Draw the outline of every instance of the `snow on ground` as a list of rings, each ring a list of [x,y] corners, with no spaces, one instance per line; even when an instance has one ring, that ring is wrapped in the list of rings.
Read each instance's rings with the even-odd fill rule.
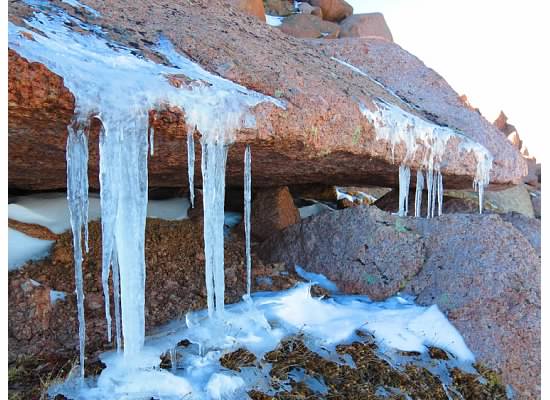
[[[56,234],[60,234],[70,229],[70,221],[69,210],[66,195],[65,193],[45,193],[16,197],[13,202],[8,205],[8,218],[21,222],[31,224],[37,224],[46,227]],[[186,198],[173,198],[165,200],[152,200],[148,201],[147,216],[150,218],[158,218],[168,220],[181,220],[187,218],[187,212],[189,208],[189,200]],[[100,197],[96,194],[89,194],[89,204],[88,219],[91,221],[98,220],[101,214],[100,203]]]
[[[268,15],[267,14],[265,15],[267,24],[271,25],[272,26],[279,26],[281,25],[284,18],[284,17]]]
[[[15,270],[30,260],[38,260],[47,256],[54,241],[37,239],[26,235],[12,228],[8,228],[8,270],[10,271]]]
[[[70,218],[67,200],[65,193],[44,193],[18,197],[8,205],[8,218],[27,224],[36,224],[46,227],[56,234],[60,234],[70,229]],[[36,239],[10,228],[8,234],[8,249],[9,257],[8,266],[10,271],[19,268],[28,261],[41,259],[47,256],[54,241]],[[179,220],[186,219],[190,204],[188,198],[173,198],[165,200],[152,200],[148,202],[147,214],[148,218],[157,218],[167,220]],[[95,194],[90,194],[89,201],[89,221],[98,220],[101,214],[99,196]]]
[[[247,398],[245,392],[253,387],[269,390],[269,369],[242,368],[241,372],[229,371],[220,366],[220,357],[239,348],[245,347],[260,359],[279,344],[283,338],[300,333],[305,334],[305,342],[311,350],[325,356],[339,357],[334,351],[337,344],[353,342],[358,329],[372,333],[380,347],[425,353],[428,346],[436,346],[449,352],[465,365],[474,361],[474,357],[458,332],[436,306],[422,307],[402,297],[394,297],[382,302],[374,302],[364,296],[335,295],[329,299],[313,298],[310,294],[311,284],[302,283],[286,291],[256,293],[237,304],[227,306],[223,318],[209,318],[206,310],[190,313],[184,319],[173,321],[148,338],[144,350],[136,357],[126,360],[121,353],[111,352],[102,354],[101,359],[108,366],[97,380],[88,379],[83,389],[78,389],[74,378],[61,385],[50,389],[50,396],[61,392],[70,398],[87,399],[107,399],[114,393],[131,393],[131,399],[143,396],[169,400],[190,392],[193,399],[236,399]],[[175,361],[171,372],[159,368],[161,355],[169,353]],[[335,286],[322,275],[312,274],[298,267],[299,274]],[[175,347],[184,338],[192,344],[186,347]]]

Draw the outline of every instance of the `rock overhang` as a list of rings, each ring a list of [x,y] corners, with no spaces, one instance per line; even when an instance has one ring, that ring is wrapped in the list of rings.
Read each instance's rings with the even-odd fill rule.
[[[424,114],[413,105],[397,101],[392,88],[368,78],[327,56],[328,51],[285,36],[260,23],[234,13],[188,6],[178,6],[189,20],[202,22],[200,32],[182,32],[172,27],[172,17],[154,8],[154,15],[167,22],[161,33],[174,44],[175,50],[218,74],[243,86],[285,102],[286,109],[267,103],[260,103],[250,108],[256,122],[236,131],[235,140],[229,151],[227,177],[228,185],[242,185],[242,156],[245,144],[251,144],[253,155],[253,181],[255,186],[273,186],[295,183],[366,184],[397,186],[397,170],[403,160],[414,169],[420,168],[429,149],[421,142],[411,158],[406,142],[382,140],[371,120],[365,117],[364,108],[376,110],[375,102],[397,105],[403,111],[428,123],[424,115],[430,112],[429,106]],[[10,187],[29,189],[49,189],[65,187],[64,141],[66,134],[68,93],[61,95],[65,113],[56,112],[56,99],[48,97],[50,114],[44,116],[48,123],[43,132],[31,121],[36,112],[17,95],[25,79],[10,79]],[[152,121],[155,131],[155,156],[149,160],[149,186],[185,186],[186,156],[184,137],[187,128],[185,110],[164,107],[160,113],[163,117]],[[89,0],[90,6],[98,9],[100,16],[87,17],[65,8],[72,18],[81,18],[84,22],[97,24],[114,43],[130,48],[137,33],[124,37],[119,32],[127,32],[132,21],[143,28],[146,33],[142,39],[154,45],[141,44],[135,50],[140,56],[166,62],[155,50],[153,37],[159,38],[159,29],[153,29],[159,21],[152,23],[138,13],[129,12],[124,20],[106,5]],[[441,166],[447,188],[469,188],[476,174],[477,162],[474,152],[464,151],[463,140],[474,142],[465,130],[464,137],[458,136],[447,141]],[[497,153],[490,180],[495,185],[511,184],[521,178],[521,168],[502,165]],[[38,178],[36,158],[22,157],[19,147],[35,155],[40,154],[38,136],[45,142],[49,164]],[[35,63],[27,64],[10,50],[10,76],[25,76]],[[90,147],[91,185],[97,188],[97,151]],[[41,69],[45,82],[56,81],[47,69]],[[92,142],[99,128],[96,123],[90,131]],[[261,54],[255,60],[251,59],[251,48]],[[10,14],[19,14],[18,9],[10,4]],[[219,26],[225,27],[225,38],[220,37]],[[265,46],[271,46],[272,55],[265,55]],[[44,94],[36,90],[30,95],[40,97]],[[235,56],[235,49],[242,50],[242,56]],[[227,38],[234,39],[241,38],[241,44]],[[116,23],[122,24],[116,31]],[[204,45],[201,53],[201,38]]]

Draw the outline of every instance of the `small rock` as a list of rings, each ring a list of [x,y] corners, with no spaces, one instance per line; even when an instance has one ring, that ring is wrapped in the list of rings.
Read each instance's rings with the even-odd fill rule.
[[[335,22],[339,22],[353,14],[353,7],[344,0],[309,0],[309,3],[314,6],[321,8],[324,20]]]
[[[301,14],[295,14],[285,19],[280,27],[283,32],[298,38],[337,38],[339,34],[340,29],[338,25],[331,22],[325,21],[315,15]]]
[[[391,42],[393,42],[393,37],[382,13],[369,13],[367,14],[355,14],[348,17],[341,22],[340,25],[341,32],[339,37],[375,37],[382,38]]]

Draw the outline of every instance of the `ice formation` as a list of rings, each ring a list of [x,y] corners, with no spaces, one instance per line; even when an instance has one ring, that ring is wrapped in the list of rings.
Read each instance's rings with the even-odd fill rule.
[[[417,174],[417,176],[415,192],[415,217],[421,217],[422,203],[422,199],[424,187],[424,176],[422,171],[418,169]]]
[[[247,282],[247,295],[250,296],[251,292],[251,247],[250,242],[251,228],[250,224],[251,210],[251,154],[250,147],[248,144],[245,149],[244,162],[244,210],[245,232],[245,248],[246,260]]]
[[[399,170],[399,203],[398,216],[407,216],[408,212],[408,201],[410,181],[410,168],[404,165],[400,165]]]
[[[125,356],[129,359],[136,356],[144,345],[144,292],[145,282],[144,233],[147,208],[147,167],[149,112],[172,104],[185,110],[187,126],[194,126],[202,135],[204,178],[205,219],[207,262],[216,280],[216,302],[219,310],[223,312],[223,201],[225,161],[228,145],[233,140],[234,132],[246,121],[253,119],[248,110],[261,102],[269,102],[284,108],[283,102],[253,91],[210,73],[178,53],[167,39],[161,38],[153,50],[162,55],[171,65],[162,65],[135,55],[131,49],[105,39],[106,35],[99,27],[86,24],[48,3],[41,6],[49,15],[37,11],[26,23],[32,30],[9,23],[9,47],[31,61],[40,62],[64,79],[64,85],[75,95],[78,131],[70,131],[67,150],[68,168],[69,205],[75,246],[75,268],[79,309],[81,360],[80,367],[83,374],[84,328],[80,230],[87,227],[87,158],[86,137],[79,127],[90,118],[98,118],[102,124],[100,139],[100,172],[103,243],[103,266],[102,277],[110,337],[110,320],[108,278],[115,248],[119,267],[121,322]],[[187,87],[178,88],[169,84],[168,77],[183,74],[193,82]],[[76,26],[88,34],[80,34],[67,27]],[[215,295],[209,290],[209,298]]]
[[[194,171],[195,157],[194,138],[193,134],[194,128],[189,130],[187,134],[187,151],[188,159],[187,157],[188,167],[188,173],[189,195],[189,199],[191,204],[191,208],[194,208]]]
[[[489,184],[490,172],[492,165],[493,157],[485,147],[456,130],[429,122],[381,99],[374,99],[375,111],[372,111],[363,104],[359,104],[362,113],[375,127],[377,138],[391,143],[393,160],[395,147],[399,143],[403,143],[406,149],[406,153],[401,163],[406,165],[411,162],[419,148],[423,146],[426,150],[422,165],[427,174],[428,206],[430,211],[427,215],[432,218],[435,214],[435,200],[442,200],[443,191],[441,173],[441,165],[444,160],[447,143],[452,136],[461,140],[460,150],[473,153],[476,159],[476,169],[473,182],[474,188],[479,192],[480,206],[480,214],[482,210],[483,194],[484,188]],[[347,67],[381,87],[399,103],[404,103],[402,99],[395,93],[357,67],[336,58],[332,57],[333,60]],[[438,214],[442,209],[442,203],[438,204]],[[429,197],[435,192],[436,199]],[[435,186],[429,178],[435,179]]]
[[[87,231],[88,219],[88,148],[87,137],[81,124],[81,121],[75,120],[68,126],[68,132],[66,156],[67,162],[67,198],[69,206],[70,218],[73,240],[75,282],[75,289],[77,301],[77,308],[79,331],[79,353],[80,377],[84,378],[85,342],[85,326],[83,276],[82,265],[83,260],[82,237],[82,231],[84,228],[85,234],[86,251],[87,251],[88,229]]]
[[[125,393],[132,398],[156,398],[165,400],[179,398],[188,394],[194,399],[246,398],[245,391],[251,387],[270,390],[269,364],[264,369],[242,368],[240,372],[227,370],[220,366],[219,357],[240,348],[246,348],[259,359],[278,345],[283,338],[302,333],[308,347],[321,356],[337,358],[336,345],[355,341],[357,329],[372,334],[377,344],[389,355],[393,350],[426,353],[429,345],[441,348],[456,356],[456,365],[465,368],[475,359],[457,330],[451,324],[437,306],[422,307],[403,297],[393,297],[381,302],[373,302],[365,296],[340,295],[334,292],[329,299],[315,298],[310,295],[311,284],[302,283],[291,289],[279,292],[255,293],[240,303],[228,305],[225,311],[225,319],[209,318],[207,309],[187,314],[185,319],[173,321],[157,331],[147,341],[138,361],[144,367],[139,371],[128,371],[122,356],[114,352],[102,354],[101,359],[106,365],[99,378],[84,388],[74,388],[70,381],[50,389],[50,395],[61,393],[68,397],[98,400],[112,398],[113,394]],[[170,371],[159,369],[162,354],[168,354],[177,361]],[[300,268],[300,273],[333,288],[334,284],[322,275],[312,274]],[[176,348],[176,344],[185,339],[191,343],[184,348]]]

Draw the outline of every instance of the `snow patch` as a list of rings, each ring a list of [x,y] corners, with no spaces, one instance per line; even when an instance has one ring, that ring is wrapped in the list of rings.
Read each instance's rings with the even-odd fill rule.
[[[8,270],[11,271],[17,270],[29,261],[33,261],[42,259],[48,256],[54,241],[48,240],[44,240],[31,237],[12,228],[8,228]]]
[[[283,22],[284,17],[268,15],[266,13],[265,18],[266,16],[266,22],[267,24],[275,27],[278,26],[282,25],[282,20]]]

